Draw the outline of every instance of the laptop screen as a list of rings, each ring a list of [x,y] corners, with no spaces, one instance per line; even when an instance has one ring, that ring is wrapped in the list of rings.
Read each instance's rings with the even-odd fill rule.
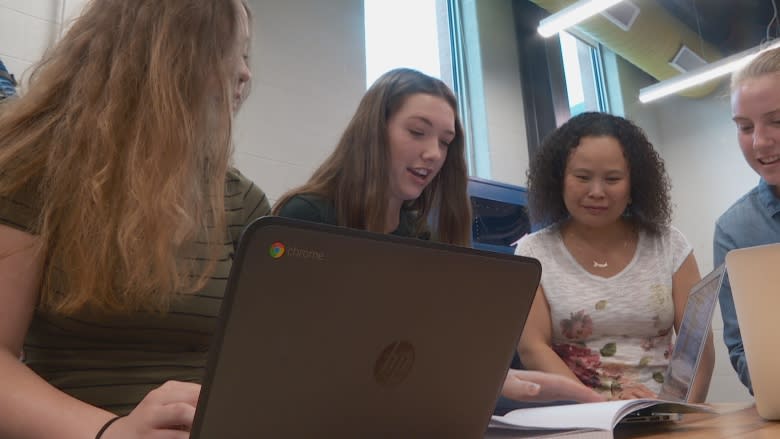
[[[683,318],[666,373],[665,379],[659,394],[659,399],[674,401],[687,401],[700,357],[708,335],[724,272],[725,266],[721,265],[706,276],[691,289],[685,309]]]

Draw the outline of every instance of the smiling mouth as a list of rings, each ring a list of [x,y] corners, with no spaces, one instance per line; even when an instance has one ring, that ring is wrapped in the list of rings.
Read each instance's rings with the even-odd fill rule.
[[[775,156],[771,156],[757,159],[760,164],[764,165],[768,165],[773,164],[779,161],[780,161],[780,155],[773,155]]]
[[[431,170],[424,168],[407,168],[410,173],[415,176],[421,179],[427,179],[431,172]]]
[[[588,210],[601,212],[602,211],[606,211],[607,209],[607,207],[594,206],[584,206],[585,209]]]

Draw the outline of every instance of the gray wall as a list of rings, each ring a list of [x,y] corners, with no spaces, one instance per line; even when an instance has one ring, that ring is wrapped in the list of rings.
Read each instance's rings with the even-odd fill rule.
[[[273,202],[284,192],[304,182],[320,162],[331,152],[365,90],[365,49],[362,0],[299,0],[293,1],[251,0],[254,16],[254,45],[252,49],[253,80],[252,93],[237,119],[235,165],[265,191]]]
[[[11,72],[21,79],[28,68],[39,59],[49,45],[56,40],[59,34],[64,12],[67,5],[61,0],[0,0],[0,57]],[[74,6],[78,0],[71,0]]]

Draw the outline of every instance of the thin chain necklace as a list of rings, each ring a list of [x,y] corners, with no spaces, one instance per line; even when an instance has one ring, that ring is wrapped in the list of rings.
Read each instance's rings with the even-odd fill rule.
[[[603,262],[599,262],[598,258],[592,256],[593,254],[592,247],[587,248],[589,245],[586,240],[582,239],[575,233],[568,231],[565,235],[568,239],[564,239],[564,243],[568,242],[568,244],[574,247],[584,257],[589,254],[587,258],[592,260],[592,268],[605,269],[609,268],[609,263],[608,259],[603,259]],[[626,249],[633,240],[634,236],[632,232],[628,237],[624,238],[621,246],[617,247],[621,250]],[[614,253],[615,249],[612,250]]]

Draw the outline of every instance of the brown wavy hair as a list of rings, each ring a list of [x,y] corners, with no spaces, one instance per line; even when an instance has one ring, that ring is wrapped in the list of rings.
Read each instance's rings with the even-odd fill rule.
[[[631,186],[630,193],[631,201],[623,216],[630,222],[652,234],[660,233],[670,224],[672,209],[670,195],[671,185],[662,159],[641,128],[625,118],[598,112],[585,112],[570,119],[546,138],[530,165],[528,173],[528,189],[529,211],[533,221],[541,227],[570,218],[563,199],[565,171],[571,152],[579,146],[581,138],[589,136],[607,136],[616,139],[620,144],[629,168]]]
[[[38,307],[68,315],[86,308],[106,311],[165,310],[175,294],[199,290],[215,267],[217,245],[225,240],[224,182],[231,155],[231,98],[236,57],[241,6],[250,11],[243,1],[207,0],[93,0],[34,70],[27,91],[0,114],[0,197],[35,188],[34,203],[40,214],[30,230],[40,237],[45,264]],[[211,248],[207,261],[185,263],[177,258],[185,242],[205,240]]]
[[[377,232],[384,232],[389,195],[389,181],[388,164],[390,160],[388,129],[388,121],[402,106],[407,97],[420,93],[443,98],[451,107],[455,115],[455,136],[448,149],[448,154],[440,171],[417,199],[406,202],[403,208],[415,213],[415,232],[420,233],[426,229],[430,216],[434,218],[434,238],[441,242],[468,246],[471,236],[471,211],[467,193],[467,173],[463,129],[458,115],[456,98],[447,85],[440,80],[411,69],[401,68],[389,71],[377,79],[362,98],[354,115],[333,152],[304,185],[289,191],[281,197],[274,207],[274,215],[294,196],[300,194],[315,194],[334,201],[338,225]]]

